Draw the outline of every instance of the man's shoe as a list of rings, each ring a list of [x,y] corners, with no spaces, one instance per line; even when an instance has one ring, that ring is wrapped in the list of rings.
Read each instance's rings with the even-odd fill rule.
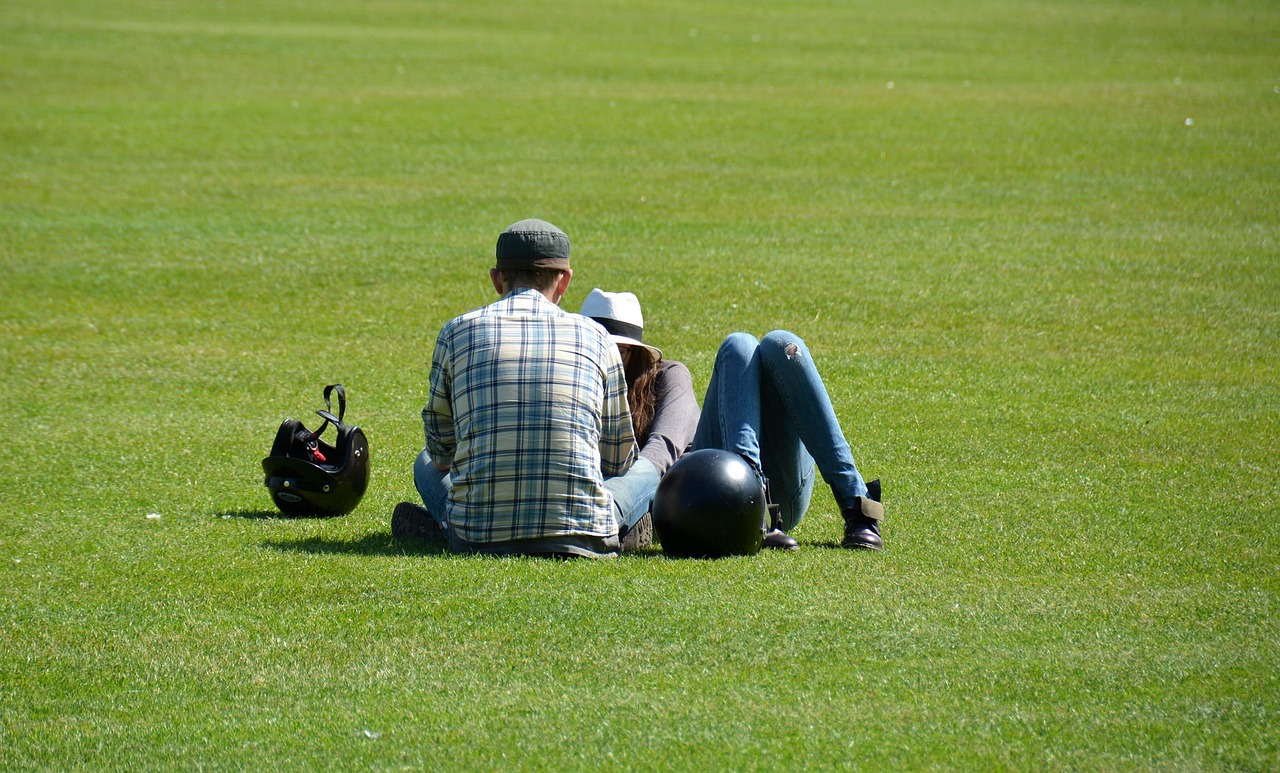
[[[880,502],[881,490],[880,480],[869,482],[867,496],[857,498],[853,507],[842,510],[845,526],[842,547],[850,549],[861,549],[880,550],[883,544],[879,528],[879,521],[883,519],[884,511]]]
[[[790,552],[799,551],[799,545],[798,541],[779,529],[775,528],[767,532],[764,536],[762,544],[762,548],[780,550]]]
[[[436,521],[424,507],[408,502],[401,502],[394,508],[391,523],[392,536],[397,539],[411,539],[443,542],[446,538],[443,527]]]
[[[625,553],[651,547],[653,536],[653,521],[650,513],[646,513],[631,527],[620,532],[621,552]]]

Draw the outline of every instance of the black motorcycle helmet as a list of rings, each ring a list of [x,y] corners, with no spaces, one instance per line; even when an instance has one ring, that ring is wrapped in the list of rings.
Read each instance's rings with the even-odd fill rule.
[[[737,555],[754,555],[760,551],[768,517],[765,494],[759,476],[739,455],[719,449],[700,449],[684,455],[670,467],[659,483],[652,508],[653,524],[664,553],[678,557],[714,558]]]
[[[318,516],[327,517],[345,515],[355,508],[367,489],[369,469],[367,440],[361,428],[343,423],[346,399],[343,384],[333,384],[324,388],[325,410],[316,410],[317,415],[325,421],[316,432],[311,432],[298,420],[288,418],[281,424],[268,457],[261,460],[265,476],[264,484],[269,490],[273,501],[283,514],[290,516]],[[331,423],[338,433],[332,445],[322,440],[321,436]],[[338,416],[331,414],[331,394],[336,392],[339,405]]]

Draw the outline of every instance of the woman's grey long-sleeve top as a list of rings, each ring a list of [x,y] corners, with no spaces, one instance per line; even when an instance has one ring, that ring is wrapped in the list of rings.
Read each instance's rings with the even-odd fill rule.
[[[640,456],[649,460],[661,476],[684,453],[691,447],[700,416],[700,409],[694,394],[691,373],[685,365],[678,361],[663,360],[659,365],[655,383],[656,407],[649,434],[640,452]]]

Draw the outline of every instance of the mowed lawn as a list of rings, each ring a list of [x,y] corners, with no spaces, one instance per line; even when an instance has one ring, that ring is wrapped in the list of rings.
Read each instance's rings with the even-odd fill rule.
[[[1273,770],[1280,767],[1280,591],[1280,7],[1266,0],[854,0],[549,2],[8,0],[0,13],[0,770],[631,769]],[[844,552],[831,493],[820,483],[796,553],[714,561],[672,561],[655,549],[600,563],[455,557],[390,538],[390,509],[410,497],[432,341],[444,320],[493,299],[487,276],[498,231],[530,215],[558,223],[573,239],[572,311],[594,286],[641,296],[649,340],[689,366],[701,391],[724,334],[785,327],[809,342],[864,474],[885,481],[885,552]],[[346,384],[349,418],[368,433],[373,469],[369,492],[353,514],[329,520],[279,518],[261,484],[260,462],[284,417],[315,420],[324,384]]]

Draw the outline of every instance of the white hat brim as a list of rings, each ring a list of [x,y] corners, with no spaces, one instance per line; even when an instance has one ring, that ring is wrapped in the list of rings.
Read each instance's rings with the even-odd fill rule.
[[[663,355],[660,349],[629,337],[611,334],[611,339],[618,345],[629,345],[644,348],[654,355],[655,359],[659,361],[662,360]]]

